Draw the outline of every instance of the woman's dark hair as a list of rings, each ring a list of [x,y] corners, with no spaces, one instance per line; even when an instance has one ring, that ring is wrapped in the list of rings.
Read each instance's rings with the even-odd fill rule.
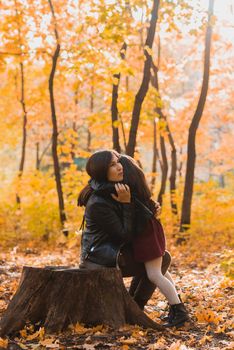
[[[127,184],[130,188],[132,194],[137,196],[139,200],[147,204],[149,203],[151,197],[151,193],[148,185],[143,171],[138,164],[132,157],[125,155],[121,155],[119,162],[122,164],[123,168],[124,177],[123,182]]]
[[[119,153],[113,150],[101,150],[103,151],[98,151],[91,155],[87,162],[86,166],[86,170],[91,179],[93,179],[97,181],[98,182],[105,182],[107,181],[107,177],[108,169],[110,165],[113,155],[120,156]],[[88,183],[81,191],[78,197],[78,206],[85,206],[93,190],[92,189]]]

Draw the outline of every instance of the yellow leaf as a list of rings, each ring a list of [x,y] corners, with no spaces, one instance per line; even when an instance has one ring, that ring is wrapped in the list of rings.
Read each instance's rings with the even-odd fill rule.
[[[129,346],[125,344],[125,345],[122,346],[122,350],[128,350],[129,348]]]
[[[216,333],[225,333],[226,327],[225,325],[221,326],[218,326],[215,332]]]
[[[41,340],[42,338],[43,340],[45,333],[44,327],[41,327],[38,331],[32,334],[27,336],[27,340],[32,340],[38,338],[39,336]]]
[[[144,48],[146,52],[147,52],[149,56],[152,56],[152,52],[153,53],[151,48],[149,46],[145,46]]]
[[[217,315],[213,310],[209,309],[205,309],[201,308],[203,309],[198,309],[195,314],[197,318],[198,322],[204,323],[203,322],[218,324],[222,319],[222,316]]]
[[[27,333],[26,329],[24,329],[20,331],[20,336],[24,338],[27,338]]]
[[[118,85],[119,83],[119,79],[117,78],[113,78],[112,81],[113,81],[113,85]]]
[[[204,345],[206,342],[210,342],[212,340],[212,336],[208,336],[206,334],[199,342],[199,344]]]
[[[4,339],[0,337],[0,348],[6,349],[8,346],[8,340],[6,339]]]
[[[118,120],[117,120],[112,123],[112,124],[114,128],[116,128],[120,125],[120,121]]]
[[[85,327],[78,323],[74,325],[73,324],[72,328],[74,332],[80,334],[84,334],[91,329],[87,328],[85,328]]]

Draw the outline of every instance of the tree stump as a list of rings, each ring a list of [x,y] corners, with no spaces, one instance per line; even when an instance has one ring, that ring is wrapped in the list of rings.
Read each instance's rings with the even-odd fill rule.
[[[98,269],[92,271],[84,269],[79,269],[60,267],[48,267],[44,268],[28,267],[24,267],[18,289],[9,304],[0,322],[0,336],[10,335],[24,328],[27,323],[42,325],[48,333],[60,332],[64,330],[71,324],[81,323],[91,326],[102,324],[110,326],[113,328],[118,328],[126,324],[138,325],[147,328],[151,328],[161,330],[163,327],[156,323],[147,316],[138,306],[128,293],[124,285],[120,270],[113,268]]]

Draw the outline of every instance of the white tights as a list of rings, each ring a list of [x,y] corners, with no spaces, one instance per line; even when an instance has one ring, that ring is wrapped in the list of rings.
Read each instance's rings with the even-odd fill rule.
[[[173,279],[168,271],[167,271],[164,276],[161,271],[162,261],[162,257],[160,257],[153,260],[146,262],[145,261],[145,266],[148,278],[153,283],[158,287],[162,294],[166,297],[170,305],[178,304],[181,302],[178,296]]]

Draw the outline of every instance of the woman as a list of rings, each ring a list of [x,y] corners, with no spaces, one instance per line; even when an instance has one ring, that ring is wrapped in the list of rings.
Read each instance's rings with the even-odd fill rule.
[[[120,160],[124,170],[124,183],[128,184],[135,203],[136,217],[134,233],[136,232],[133,245],[134,251],[134,256],[136,260],[145,264],[145,267],[149,280],[156,285],[167,299],[169,303],[170,307],[167,326],[180,326],[190,319],[183,303],[181,301],[180,297],[177,293],[172,277],[168,271],[163,275],[161,271],[163,256],[165,252],[165,238],[163,229],[161,224],[156,218],[154,214],[154,203],[151,199],[151,194],[143,172],[134,159],[128,156],[122,156]]]
[[[89,159],[86,166],[86,170],[90,177],[90,181],[80,193],[78,199],[78,206],[86,206],[84,216],[85,226],[82,233],[81,250],[81,257],[80,268],[94,269],[105,267],[120,267],[123,277],[135,276],[130,288],[130,293],[138,304],[142,309],[152,295],[156,286],[147,277],[144,264],[135,262],[131,250],[131,246],[134,236],[135,206],[132,199],[129,186],[122,183],[123,179],[123,168],[120,162],[120,156],[117,152],[105,150],[94,153]],[[164,274],[167,270],[171,261],[169,253],[166,253],[163,258],[162,268]]]

